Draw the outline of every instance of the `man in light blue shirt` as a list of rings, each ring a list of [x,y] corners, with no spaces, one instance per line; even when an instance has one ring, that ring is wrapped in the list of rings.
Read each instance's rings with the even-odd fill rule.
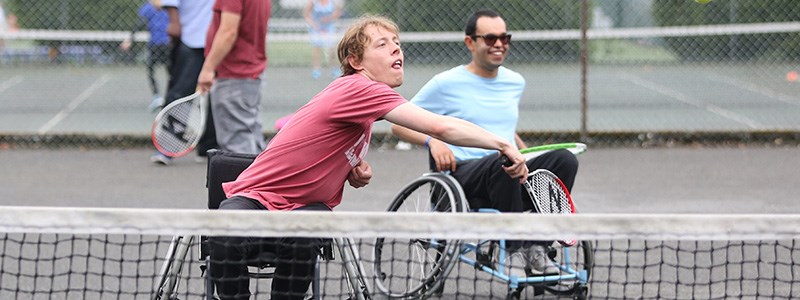
[[[527,147],[516,132],[520,99],[525,86],[525,79],[519,74],[502,66],[510,47],[511,35],[507,33],[505,21],[496,11],[485,9],[476,12],[467,20],[464,41],[472,56],[471,62],[438,74],[425,84],[411,101],[417,105],[432,112],[464,119],[508,140],[521,149]],[[407,142],[427,146],[431,156],[431,169],[449,172],[462,186],[471,208],[493,208],[503,212],[525,212],[533,208],[531,199],[522,189],[518,179],[511,178],[504,172],[498,152],[450,145],[431,137],[393,124],[392,132]],[[529,170],[546,169],[558,176],[571,191],[578,168],[578,162],[575,156],[565,149],[550,152],[527,161]],[[545,247],[550,242],[508,242],[509,248],[513,250],[522,246],[525,251],[520,251],[527,263],[525,270],[529,273],[551,273],[558,272],[557,268],[546,260]]]

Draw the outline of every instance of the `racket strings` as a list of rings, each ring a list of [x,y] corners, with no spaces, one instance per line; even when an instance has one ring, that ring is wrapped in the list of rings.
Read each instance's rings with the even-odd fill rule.
[[[201,128],[203,128],[203,119],[200,101],[187,101],[189,102],[180,103],[172,107],[164,113],[155,129],[154,136],[162,151],[168,152],[167,154],[176,154],[187,150],[202,135]]]
[[[539,213],[558,214],[570,214],[572,211],[568,196],[567,196],[562,187],[557,181],[552,174],[544,172],[537,172],[528,177],[528,182],[530,186],[528,191],[531,197],[536,202]]]

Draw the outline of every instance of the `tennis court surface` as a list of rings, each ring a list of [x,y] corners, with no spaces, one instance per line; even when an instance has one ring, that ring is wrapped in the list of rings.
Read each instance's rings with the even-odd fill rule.
[[[209,234],[222,227],[260,235],[259,230],[276,230],[266,236],[300,230],[298,234],[321,233],[319,225],[330,229],[325,236],[352,237],[372,299],[386,299],[375,278],[394,278],[393,288],[407,277],[407,269],[425,265],[417,261],[420,241],[435,237],[460,248],[503,237],[519,239],[553,239],[573,234],[592,243],[590,253],[582,245],[566,251],[555,242],[556,258],[570,257],[569,271],[553,285],[532,285],[522,290],[521,299],[548,299],[570,297],[556,294],[544,287],[556,288],[569,295],[578,282],[591,298],[627,299],[631,298],[696,299],[759,298],[791,299],[799,296],[795,262],[798,258],[796,215],[800,210],[796,200],[797,148],[752,146],[732,148],[627,148],[591,149],[580,156],[581,166],[573,195],[579,212],[596,220],[543,220],[539,218],[471,220],[459,232],[445,225],[451,222],[433,218],[434,225],[368,213],[383,212],[403,185],[425,172],[424,151],[371,150],[366,159],[372,163],[376,174],[371,185],[359,190],[347,188],[338,221],[315,217],[297,220],[317,229],[273,228],[277,223],[261,216],[231,217],[205,214],[205,166],[185,157],[166,169],[146,161],[152,149],[58,150],[7,149],[0,151],[0,162],[9,172],[0,173],[0,196],[7,208],[0,210],[3,249],[0,298],[39,299],[150,299],[174,233]],[[440,295],[430,295],[435,299],[506,299],[509,284],[462,261],[476,258],[473,253],[466,252],[451,259],[452,269],[445,278]],[[200,299],[206,295],[197,239],[193,238],[176,291],[181,299]],[[345,299],[350,294],[341,258],[320,263],[322,299]],[[269,293],[269,280],[251,280],[251,289],[259,300]],[[42,212],[30,207],[17,211],[10,206],[57,206],[54,212]],[[754,214],[754,219],[776,222],[765,225],[750,218],[732,219],[730,214]],[[579,276],[591,254],[590,275],[583,280]],[[393,247],[376,260],[375,248]],[[394,219],[387,225],[374,219]],[[375,276],[388,272],[394,277]],[[263,226],[249,221],[269,223]]]

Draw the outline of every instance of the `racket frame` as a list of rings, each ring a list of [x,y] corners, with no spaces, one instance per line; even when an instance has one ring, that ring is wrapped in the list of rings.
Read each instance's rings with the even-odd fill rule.
[[[579,155],[587,150],[587,145],[583,143],[572,142],[570,143],[564,143],[548,144],[542,145],[521,149],[520,148],[520,153],[528,160],[553,150],[565,149],[569,151],[575,155]]]
[[[193,150],[197,145],[205,128],[208,100],[208,95],[204,94],[197,90],[195,93],[175,100],[163,108],[156,116],[151,128],[151,139],[153,144],[160,153],[172,158],[179,157],[187,154]],[[191,102],[191,101],[199,100],[200,126],[196,128],[198,135],[185,149],[176,152],[168,151],[158,143],[157,135],[157,131],[162,124],[161,121],[167,113],[173,108],[184,103]]]

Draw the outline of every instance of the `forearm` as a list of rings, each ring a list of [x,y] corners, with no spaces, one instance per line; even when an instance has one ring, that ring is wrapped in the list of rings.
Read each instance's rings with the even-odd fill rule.
[[[440,132],[431,132],[431,136],[438,139],[454,145],[487,149],[492,149],[501,151],[505,151],[510,148],[514,148],[514,146],[502,138],[472,123],[459,119],[451,117],[442,117],[441,123],[442,129]]]
[[[221,18],[220,25],[215,35],[211,44],[211,48],[208,53],[201,71],[204,72],[213,72],[216,68],[232,49],[238,35],[238,30],[240,19],[239,15],[223,12]]]
[[[507,141],[472,123],[459,119],[453,117],[438,115],[425,110],[411,103],[407,103],[397,107],[385,115],[384,118],[391,123],[406,127],[408,129],[429,135],[446,143],[453,145],[487,149],[502,150],[508,148],[516,148]],[[419,143],[421,136],[409,135],[405,137],[411,139],[410,142],[415,142]],[[403,135],[403,130],[398,132]]]
[[[314,21],[311,14],[312,5],[310,1],[306,6],[303,11],[303,17],[307,24],[313,25],[314,23]]]
[[[397,136],[402,140],[414,144],[419,145],[423,145],[429,136],[427,134],[421,133],[405,127],[399,125],[393,124],[392,127],[392,133]]]
[[[210,50],[206,58],[202,68],[202,72],[214,71],[224,58],[231,50],[236,39],[236,34],[222,34],[218,32],[215,36]]]
[[[165,9],[169,18],[169,22],[166,30],[168,35],[173,38],[176,39],[180,38],[181,32],[180,17],[177,8],[173,6],[169,6],[164,8]]]

